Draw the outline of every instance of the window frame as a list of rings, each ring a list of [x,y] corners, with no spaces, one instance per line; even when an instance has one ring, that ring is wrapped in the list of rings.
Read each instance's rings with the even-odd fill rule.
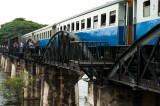
[[[85,19],[82,19],[81,22],[81,30],[84,30],[85,28]]]
[[[91,29],[91,17],[90,17],[88,18],[87,19],[87,30]]]
[[[75,23],[73,21],[71,24],[71,31],[74,31],[75,29]]]
[[[146,17],[150,17],[151,13],[150,15],[151,11],[150,13],[151,5],[151,1],[149,0],[147,0],[143,2],[143,17],[145,18]],[[149,15],[145,16],[145,10],[148,6],[149,8]],[[149,5],[145,6],[144,7],[145,3],[148,4],[145,2],[149,2]]]
[[[107,26],[106,25],[106,23],[107,18],[106,20],[107,17],[106,18],[107,14],[106,13],[102,13],[104,14],[101,14],[101,27]],[[102,17],[104,21],[105,21],[105,22],[102,22]],[[104,16],[105,16],[105,17],[104,18]],[[104,20],[104,19],[105,19],[105,20]]]
[[[80,22],[78,21],[76,21],[76,31],[79,31],[80,29]],[[78,27],[77,28],[77,26],[78,26]]]
[[[109,16],[109,26],[112,26],[116,24],[116,14],[117,16],[116,10],[112,10],[114,11],[110,11]],[[114,24],[111,19],[113,19],[110,17],[112,17],[115,16],[114,20]],[[112,23],[111,24],[111,22],[112,22]]]

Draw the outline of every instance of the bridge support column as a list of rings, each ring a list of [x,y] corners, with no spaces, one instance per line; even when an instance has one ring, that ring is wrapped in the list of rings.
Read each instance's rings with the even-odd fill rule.
[[[16,60],[15,58],[11,64],[11,78],[15,78],[16,76],[17,69],[16,71],[16,69],[17,65]]]
[[[89,93],[93,93],[92,94],[88,94],[88,102],[93,105],[96,106],[136,106],[156,106],[160,104],[160,94],[154,93],[155,92],[146,91],[135,88],[134,88],[120,84],[112,83],[105,84],[105,86],[101,87],[95,84],[95,81],[94,83],[90,83],[89,88]]]
[[[11,61],[9,57],[7,57],[5,64],[5,72],[11,72]]]
[[[1,57],[1,66],[3,70],[5,67],[5,56],[3,54]]]
[[[76,93],[74,93],[79,91],[75,91],[75,86],[78,81],[78,80],[81,75],[81,73],[77,72],[69,72],[68,70],[59,68],[51,67],[46,67],[41,70],[43,70],[41,76],[43,76],[41,86],[41,106],[78,106],[76,98]]]
[[[41,90],[41,84],[38,71],[38,66],[37,68],[36,63],[33,63],[31,62],[26,61],[24,62],[25,66],[24,72],[25,72],[32,75],[33,80],[34,79],[32,83],[28,84],[30,85],[30,89],[25,89],[24,92],[24,97],[27,99],[40,99],[40,94],[41,96],[40,90],[41,92],[40,88]]]

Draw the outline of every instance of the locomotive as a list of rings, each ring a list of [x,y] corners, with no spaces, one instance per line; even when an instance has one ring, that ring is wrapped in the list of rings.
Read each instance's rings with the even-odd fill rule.
[[[131,45],[135,40],[139,38],[155,26],[160,22],[160,0],[115,0],[117,1],[109,2],[103,5],[84,12],[68,18],[54,24],[37,30],[23,35],[24,38],[28,38],[32,39],[37,42],[44,48],[45,48],[49,41],[53,34],[59,31],[68,31],[73,33],[79,37],[81,41],[100,41],[107,42],[110,47],[114,47],[126,45]]]

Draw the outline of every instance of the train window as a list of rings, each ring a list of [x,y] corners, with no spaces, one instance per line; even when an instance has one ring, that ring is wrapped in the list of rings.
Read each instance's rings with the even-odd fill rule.
[[[70,24],[68,24],[67,27],[67,31],[70,31]]]
[[[160,0],[158,0],[158,16],[160,16]]]
[[[42,33],[44,33],[43,36],[44,36],[43,39],[45,39],[45,32]]]
[[[48,38],[50,37],[49,34],[50,36],[49,32],[50,33],[48,30]]]
[[[66,25],[64,25],[64,32],[66,29]]]
[[[39,40],[39,34],[37,34],[37,40]]]
[[[71,30],[74,31],[74,23],[70,24],[72,25],[71,28],[72,26]]]
[[[34,40],[36,40],[36,35],[34,35]]]
[[[83,20],[85,19],[81,20],[81,28],[82,30],[85,29],[85,20]]]
[[[46,38],[48,38],[48,32],[46,30]]]
[[[62,25],[60,28],[60,31],[62,31]]]
[[[150,16],[150,0],[148,0],[144,2],[143,5],[143,17],[147,17]]]
[[[40,40],[41,38],[41,32],[40,34]]]
[[[111,11],[110,14],[110,23],[108,24],[112,25],[115,24],[116,20],[116,11]]]
[[[43,33],[41,33],[41,37],[42,35],[41,39],[45,39],[43,37]]]
[[[46,38],[48,38],[48,30],[46,33]]]
[[[91,18],[87,18],[87,29],[91,28]]]
[[[50,31],[50,39],[52,34],[51,31],[50,29]]]
[[[98,27],[98,16],[94,16],[93,25],[94,29],[97,29]]]
[[[105,26],[106,24],[106,13],[102,14],[101,15],[101,26]]]
[[[78,32],[79,28],[79,21],[77,21],[76,24],[76,29]]]

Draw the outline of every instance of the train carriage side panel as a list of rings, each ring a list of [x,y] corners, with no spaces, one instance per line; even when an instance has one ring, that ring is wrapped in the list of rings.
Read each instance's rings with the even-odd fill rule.
[[[159,13],[160,13],[159,9],[160,1],[158,0],[141,0],[137,1],[137,11],[138,9],[137,14],[137,38],[141,37],[143,35],[148,31],[154,27],[156,25],[160,23],[160,17]]]
[[[67,25],[71,26],[70,27],[70,31],[74,33],[83,41],[102,41],[109,42],[107,43],[111,46],[115,46],[119,45],[118,34],[119,29],[118,24],[118,14],[119,3],[117,3],[112,5],[93,11],[88,13],[77,17],[60,23],[58,23],[58,27],[56,27],[60,30],[64,30]],[[102,23],[102,14],[106,14],[106,21],[105,25],[101,25]],[[87,22],[88,18],[91,18],[91,24],[89,29],[87,26]],[[82,21],[83,19],[85,23],[85,28],[83,29]],[[72,30],[72,23],[74,23],[74,30]],[[76,25],[77,21],[79,24],[78,29]],[[99,21],[98,22],[98,23],[95,22]],[[95,21],[96,20],[98,21]]]
[[[126,14],[127,10],[126,12],[126,3],[124,2],[120,3],[119,2],[119,7],[118,11],[119,9],[118,13],[119,11],[118,16],[118,22],[119,30],[118,28],[119,39],[118,37],[119,41],[119,45],[125,45],[126,43],[127,32],[126,19],[127,19]]]

